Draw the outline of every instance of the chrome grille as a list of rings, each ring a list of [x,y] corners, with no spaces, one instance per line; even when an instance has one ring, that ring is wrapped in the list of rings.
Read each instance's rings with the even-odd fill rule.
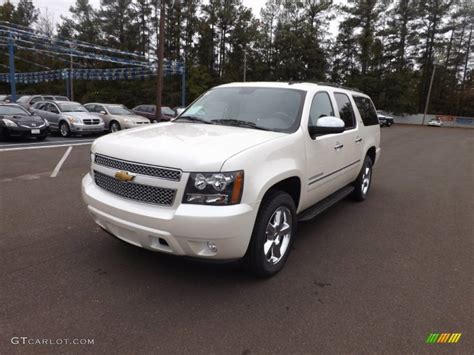
[[[170,206],[173,204],[176,193],[177,190],[133,183],[121,182],[113,177],[94,171],[94,177],[96,185],[106,190],[120,196],[133,200],[166,206]]]
[[[180,170],[159,167],[130,162],[96,154],[95,157],[95,164],[101,165],[138,174],[151,176],[163,179],[175,181],[180,181],[182,174]]]
[[[90,125],[94,124],[95,125],[100,123],[100,119],[83,119],[83,123],[86,125]]]

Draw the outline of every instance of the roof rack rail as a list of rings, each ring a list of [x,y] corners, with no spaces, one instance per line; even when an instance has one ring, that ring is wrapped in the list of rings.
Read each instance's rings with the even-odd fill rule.
[[[334,87],[342,89],[354,91],[358,92],[363,93],[362,91],[356,88],[349,87],[341,85],[336,83],[326,82],[313,81],[307,80],[303,80],[305,81],[297,81],[299,82],[291,81],[290,80],[289,85],[292,85],[298,83],[309,83],[314,84],[327,86]]]

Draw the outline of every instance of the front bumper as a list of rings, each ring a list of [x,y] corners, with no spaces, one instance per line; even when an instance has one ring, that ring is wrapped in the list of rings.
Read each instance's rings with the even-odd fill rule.
[[[245,204],[229,206],[207,206],[179,204],[177,208],[159,206],[125,199],[100,188],[95,184],[89,173],[82,180],[82,196],[92,217],[97,224],[118,238],[133,245],[154,251],[158,251],[178,255],[220,260],[231,260],[243,257],[248,247],[257,213],[258,206]]]
[[[104,131],[104,123],[97,124],[93,125],[89,125],[81,123],[74,123],[70,125],[70,128],[71,132],[76,133],[86,134],[89,133],[99,133]]]
[[[24,127],[18,126],[20,127],[6,127],[0,128],[6,136],[11,137],[43,137],[47,135],[49,131],[49,127],[45,126],[39,128],[33,127]]]
[[[129,122],[131,123],[124,123],[124,124],[123,128],[126,129],[141,127],[145,126],[151,123],[149,122],[138,123],[134,122]]]

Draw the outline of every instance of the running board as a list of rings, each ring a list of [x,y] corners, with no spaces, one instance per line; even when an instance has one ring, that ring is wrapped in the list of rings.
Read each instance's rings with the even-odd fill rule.
[[[354,186],[348,185],[329,196],[312,206],[297,215],[298,221],[307,221],[312,219],[339,201],[343,199],[347,196],[354,191]]]

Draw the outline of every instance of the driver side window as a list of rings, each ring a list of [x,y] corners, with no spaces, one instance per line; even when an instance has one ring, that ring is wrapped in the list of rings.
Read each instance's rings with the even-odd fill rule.
[[[318,119],[322,117],[329,116],[334,116],[334,112],[332,104],[328,92],[318,92],[314,97],[312,103],[310,111],[310,117],[309,119],[310,125],[315,126]]]

